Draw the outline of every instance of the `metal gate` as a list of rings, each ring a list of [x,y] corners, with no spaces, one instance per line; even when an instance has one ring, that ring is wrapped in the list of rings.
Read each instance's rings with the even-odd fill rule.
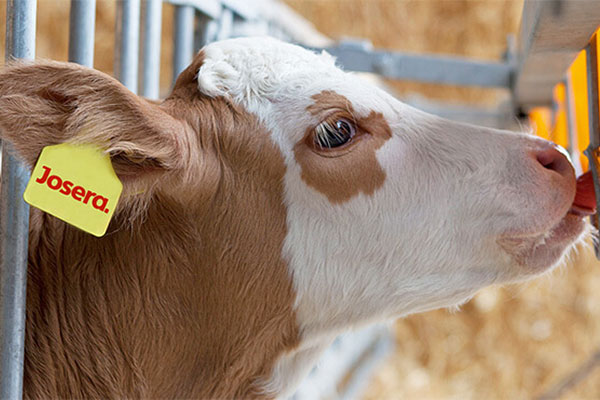
[[[196,51],[209,42],[230,37],[267,34],[312,48],[327,48],[346,69],[373,73],[390,78],[473,86],[501,87],[513,93],[511,108],[495,110],[469,109],[427,104],[420,106],[434,113],[475,121],[482,115],[491,118],[491,125],[502,126],[513,119],[514,112],[524,106],[550,103],[551,87],[560,80],[576,53],[583,47],[600,20],[600,8],[591,2],[526,0],[519,49],[509,41],[507,56],[499,62],[480,62],[463,58],[418,55],[375,50],[367,42],[348,42],[336,44],[315,30],[304,20],[276,0],[119,0],[117,6],[115,56],[115,75],[132,92],[154,99],[159,98],[161,24],[163,3],[175,6],[173,79],[187,66]],[[21,199],[30,173],[12,154],[9,144],[4,143],[2,150],[2,179],[0,202],[0,399],[17,399],[22,397],[29,206]],[[393,344],[387,328],[375,327],[359,333],[346,335],[336,341],[323,358],[323,374],[316,368],[294,396],[298,399],[340,395],[346,398],[354,397],[364,377]],[[36,0],[7,0],[6,59],[35,59]],[[93,68],[94,33],[96,0],[71,0],[69,47],[69,60]],[[336,383],[342,380],[348,384],[342,391]]]

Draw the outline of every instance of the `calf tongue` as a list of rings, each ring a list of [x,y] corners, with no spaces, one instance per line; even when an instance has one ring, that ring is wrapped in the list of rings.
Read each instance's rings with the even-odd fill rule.
[[[579,177],[576,184],[576,193],[572,208],[574,210],[580,213],[587,214],[592,214],[596,212],[596,201],[592,172],[590,170]]]

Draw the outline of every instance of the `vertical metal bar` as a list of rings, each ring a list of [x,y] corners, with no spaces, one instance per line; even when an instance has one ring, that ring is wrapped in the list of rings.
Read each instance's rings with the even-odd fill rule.
[[[579,149],[576,120],[575,100],[573,91],[572,80],[572,74],[568,72],[564,80],[565,88],[565,107],[567,123],[568,142],[568,146],[567,150],[569,154],[577,177],[583,173],[579,155],[581,149]]]
[[[219,30],[217,36],[217,40],[223,40],[229,38],[231,34],[233,27],[233,22],[234,18],[232,10],[227,8],[223,8],[219,21]]]
[[[600,121],[598,117],[599,113],[598,75],[598,68],[597,39],[597,35],[594,35],[590,43],[586,48],[586,57],[588,101],[590,144],[591,150],[596,150],[600,145]]]
[[[211,17],[203,13],[198,13],[196,23],[194,37],[194,52],[196,52],[209,43],[215,40],[218,34],[219,30],[219,25],[218,20],[215,20]]]
[[[24,348],[28,235],[29,231],[29,207],[22,198],[30,174],[27,168],[18,160],[14,158],[12,148],[7,142],[2,145],[2,183],[0,191],[0,353],[1,360],[0,375],[0,399],[22,399]],[[7,8],[6,59],[17,58],[34,59],[35,52],[36,0],[8,0]]]
[[[142,87],[141,92],[144,97],[155,99],[159,99],[160,69],[161,33],[162,25],[162,0],[143,0],[142,48]]]
[[[189,64],[193,58],[194,42],[194,23],[195,11],[192,6],[176,6],[174,28],[174,48],[173,71],[173,81],[174,83],[177,77]]]
[[[597,34],[595,34],[586,48],[587,72],[588,107],[589,129],[589,146],[584,153],[588,157],[590,169],[592,172],[597,205],[597,209],[600,210],[600,179],[599,162],[598,158],[600,155],[600,122],[598,74]],[[596,229],[600,229],[600,217],[598,212],[590,217],[592,223]],[[595,241],[594,245],[596,256],[600,260],[600,242]]]
[[[140,0],[120,0],[117,4],[115,59],[115,73],[118,79],[129,89],[133,92],[137,94],[138,80],[139,48]]]
[[[95,16],[96,0],[71,0],[69,38],[69,61],[78,63],[89,67],[93,67],[94,50]]]

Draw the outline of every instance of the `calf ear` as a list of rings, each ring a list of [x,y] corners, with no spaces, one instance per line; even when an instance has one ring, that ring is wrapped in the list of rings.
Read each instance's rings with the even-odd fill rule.
[[[11,65],[0,72],[0,136],[11,143],[20,157],[31,166],[35,163],[43,147],[67,142],[96,144],[110,153],[116,173],[123,179],[134,179],[150,172],[174,170],[184,167],[189,154],[191,136],[186,125],[165,112],[159,104],[152,103],[135,95],[114,79],[100,72],[74,64],[51,62]]]

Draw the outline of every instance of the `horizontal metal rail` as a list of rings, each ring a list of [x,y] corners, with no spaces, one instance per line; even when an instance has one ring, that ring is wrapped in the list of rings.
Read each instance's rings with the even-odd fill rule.
[[[213,19],[219,19],[223,9],[229,9],[239,17],[244,20],[249,20],[261,18],[256,6],[252,2],[248,2],[244,0],[163,0],[166,2],[178,6],[189,6],[206,15]]]
[[[387,78],[402,80],[416,81],[465,86],[510,88],[515,67],[509,63],[477,61],[466,58],[444,56],[422,55],[370,49],[368,46],[342,43],[340,45],[317,50],[324,50],[336,57],[337,61],[344,69],[352,71],[375,73]]]
[[[468,104],[464,104],[440,102],[434,101],[420,96],[412,95],[401,99],[404,103],[419,109],[428,113],[452,120],[457,121],[495,128],[504,129],[510,128],[511,124],[517,123],[513,113],[513,110],[509,101],[500,104],[494,107],[487,108]]]
[[[176,6],[185,6],[194,8],[195,10],[204,14],[212,19],[217,19],[220,17],[222,9],[222,2],[219,0],[163,0],[167,3],[172,4]]]
[[[594,32],[600,24],[600,7],[598,1],[567,1],[525,0],[521,24],[518,74],[515,80],[514,98],[518,107],[525,109],[537,106],[551,106],[553,89],[564,77],[564,74],[575,59],[577,55],[586,45]]]

